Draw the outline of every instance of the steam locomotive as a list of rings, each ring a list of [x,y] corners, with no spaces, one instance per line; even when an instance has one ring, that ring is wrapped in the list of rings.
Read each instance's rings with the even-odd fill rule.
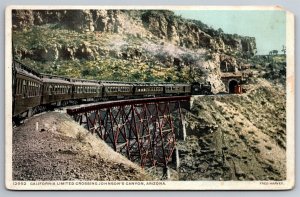
[[[31,115],[52,107],[62,106],[79,103],[86,101],[97,101],[130,98],[137,98],[163,96],[188,95],[195,94],[211,94],[211,85],[196,83],[191,84],[167,83],[127,82],[102,81],[68,78],[68,77],[43,74],[37,72],[18,61],[14,60],[13,62],[12,69],[13,111],[13,117],[18,119],[18,118]]]

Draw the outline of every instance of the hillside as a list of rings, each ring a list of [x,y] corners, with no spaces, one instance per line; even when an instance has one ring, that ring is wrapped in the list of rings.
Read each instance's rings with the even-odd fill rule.
[[[193,109],[187,114],[187,124],[188,137],[187,141],[179,143],[179,148],[182,161],[179,173],[180,179],[185,180],[286,180],[286,120],[285,97],[284,87],[280,84],[275,86],[265,79],[259,79],[256,85],[252,85],[247,93],[240,95],[225,95],[202,97],[197,98],[194,102]]]
[[[214,93],[224,91],[224,85],[221,80],[220,63],[225,60],[229,62],[237,69],[241,69],[247,62],[244,58],[253,56],[256,52],[255,38],[226,34],[222,31],[213,29],[199,21],[188,20],[176,15],[172,11],[162,10],[56,10],[51,11],[31,10],[15,10],[13,14],[13,39],[14,57],[35,69],[41,72],[80,78],[127,81],[153,81],[180,82],[209,81],[213,86]]]
[[[68,116],[64,114],[56,112],[50,112],[33,117],[23,125],[14,129],[13,134],[13,159],[12,164],[14,180],[60,180],[64,181],[69,180],[96,180],[101,181],[124,180],[153,180],[154,178],[146,173],[142,169],[111,149],[106,143],[89,133]],[[38,122],[38,130],[35,129]]]

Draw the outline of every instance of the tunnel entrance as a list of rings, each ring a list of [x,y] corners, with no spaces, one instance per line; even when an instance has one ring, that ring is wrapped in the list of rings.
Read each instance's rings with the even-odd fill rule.
[[[235,88],[238,84],[239,83],[235,80],[231,80],[229,83],[229,93],[235,93]]]

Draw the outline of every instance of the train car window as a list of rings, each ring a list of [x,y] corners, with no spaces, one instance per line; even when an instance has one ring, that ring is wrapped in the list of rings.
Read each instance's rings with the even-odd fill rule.
[[[53,86],[50,84],[48,88],[49,88],[48,90],[49,92],[48,91],[49,95],[52,95],[53,91]]]
[[[18,90],[19,86],[19,80],[17,78],[16,83],[16,88],[15,91],[17,95],[19,92],[19,88]]]
[[[30,81],[28,81],[27,84],[27,97],[30,96]]]
[[[33,95],[36,96],[37,94],[37,87],[35,86],[37,86],[36,82],[34,82],[33,91]]]
[[[32,82],[28,81],[27,94],[28,98],[29,97],[31,96],[31,83]]]
[[[19,88],[20,94],[24,93],[23,92],[23,81],[25,81],[21,79],[20,81]]]
[[[26,97],[26,93],[27,89],[26,80],[23,80],[23,84],[22,91],[23,95],[22,96],[24,99]]]
[[[20,85],[19,89],[20,87],[20,92],[22,95],[23,91],[23,81],[25,80],[21,80],[19,85]]]
[[[52,94],[54,94],[55,96],[56,92],[56,88],[57,90],[56,85],[53,85],[52,90]]]
[[[31,94],[30,92],[31,96],[34,96],[34,92],[35,88],[34,86],[35,86],[34,82],[31,82]]]
[[[19,94],[20,94],[20,79],[17,79],[17,84],[16,93]]]
[[[31,91],[31,96],[35,96],[35,82],[32,82],[32,86],[31,90],[32,92]]]
[[[37,94],[36,92],[37,96],[39,96],[40,90],[39,92],[40,86],[37,82],[37,87],[36,88]]]
[[[33,96],[36,96],[36,84],[37,83],[33,82]]]

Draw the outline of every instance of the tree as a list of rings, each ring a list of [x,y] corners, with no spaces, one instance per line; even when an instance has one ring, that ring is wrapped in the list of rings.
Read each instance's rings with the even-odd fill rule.
[[[278,50],[273,50],[269,52],[269,55],[278,55]]]
[[[286,46],[284,45],[283,44],[282,48],[281,52],[282,51],[285,56],[286,52]]]

